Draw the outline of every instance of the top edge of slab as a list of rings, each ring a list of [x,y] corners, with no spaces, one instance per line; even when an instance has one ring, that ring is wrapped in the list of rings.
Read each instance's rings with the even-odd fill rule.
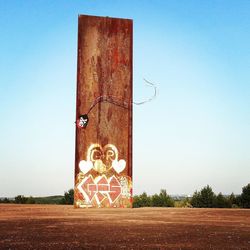
[[[127,20],[133,22],[133,19],[125,18],[116,17],[104,16],[87,15],[83,14],[78,14],[78,19],[86,17],[101,18],[113,19],[117,20],[121,19],[119,20]]]

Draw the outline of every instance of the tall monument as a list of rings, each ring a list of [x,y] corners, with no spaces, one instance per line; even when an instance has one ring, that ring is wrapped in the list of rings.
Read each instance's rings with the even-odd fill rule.
[[[95,207],[132,207],[132,70],[133,24],[132,20],[126,19],[80,15],[78,21],[78,46],[77,79],[76,122],[75,161],[75,174],[74,203],[75,207],[82,207],[86,208]]]

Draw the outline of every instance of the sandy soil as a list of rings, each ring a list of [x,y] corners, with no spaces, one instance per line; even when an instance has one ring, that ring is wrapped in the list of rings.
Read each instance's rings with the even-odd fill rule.
[[[116,249],[250,249],[250,210],[234,209],[208,209],[162,208],[118,209],[75,209],[70,206],[44,205],[0,205],[0,249]]]

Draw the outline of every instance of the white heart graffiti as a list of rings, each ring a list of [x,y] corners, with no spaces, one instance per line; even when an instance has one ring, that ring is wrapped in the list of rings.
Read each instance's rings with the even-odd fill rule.
[[[81,171],[85,174],[89,172],[93,167],[93,163],[90,161],[81,160],[79,163],[79,167]]]
[[[126,166],[126,161],[122,159],[118,161],[116,160],[113,161],[112,164],[113,169],[118,173],[122,172],[125,168]]]

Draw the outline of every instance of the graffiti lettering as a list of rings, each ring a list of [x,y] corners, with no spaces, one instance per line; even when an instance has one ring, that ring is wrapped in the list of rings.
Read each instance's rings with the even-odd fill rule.
[[[84,196],[86,203],[91,203],[94,198],[99,206],[105,199],[108,199],[109,203],[111,204],[115,202],[121,194],[121,186],[119,182],[115,176],[114,175],[108,179],[105,175],[100,176],[94,179],[92,175],[89,175],[83,179],[78,186],[78,188]]]

